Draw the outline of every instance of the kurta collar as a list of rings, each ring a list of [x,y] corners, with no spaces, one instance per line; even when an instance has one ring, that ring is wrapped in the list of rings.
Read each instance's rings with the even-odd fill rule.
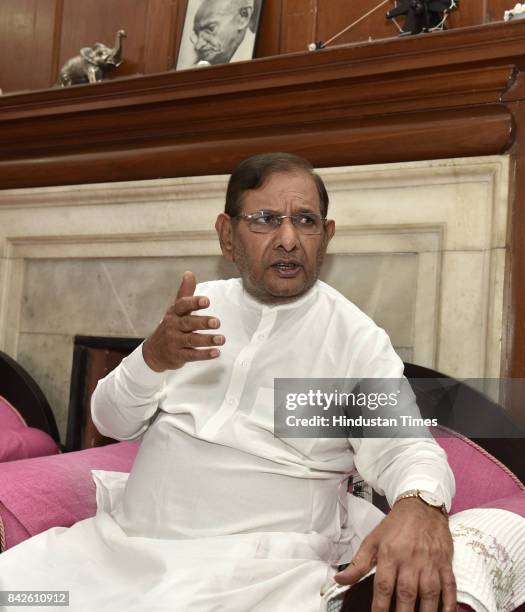
[[[260,311],[266,312],[270,311],[275,312],[300,308],[305,305],[314,300],[318,293],[319,289],[319,280],[302,296],[296,300],[282,304],[277,304],[271,305],[265,304],[259,301],[246,291],[242,285],[242,281],[240,278],[241,288],[241,303],[250,308],[254,308]]]

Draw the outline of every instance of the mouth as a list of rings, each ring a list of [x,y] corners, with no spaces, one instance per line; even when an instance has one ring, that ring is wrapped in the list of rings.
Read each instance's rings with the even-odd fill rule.
[[[206,47],[202,47],[198,50],[197,54],[201,57],[207,60],[210,58],[212,58],[220,52],[220,50],[213,47],[207,46]]]
[[[271,269],[273,269],[278,276],[282,278],[293,278],[299,274],[302,268],[302,266],[299,262],[295,261],[279,261],[271,265]]]

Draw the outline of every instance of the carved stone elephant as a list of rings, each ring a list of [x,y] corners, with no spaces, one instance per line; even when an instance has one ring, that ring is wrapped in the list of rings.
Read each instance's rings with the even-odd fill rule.
[[[94,83],[102,80],[107,72],[112,69],[119,66],[122,62],[122,38],[126,37],[125,30],[118,30],[114,48],[110,48],[103,44],[97,42],[91,47],[85,47],[80,50],[80,54],[68,60],[62,67],[60,73],[61,86],[68,86],[81,83]]]

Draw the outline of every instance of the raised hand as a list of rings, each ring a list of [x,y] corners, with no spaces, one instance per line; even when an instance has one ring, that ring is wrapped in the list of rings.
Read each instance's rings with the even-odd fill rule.
[[[155,371],[160,372],[170,369],[178,369],[188,362],[213,359],[219,356],[220,352],[218,348],[203,348],[225,344],[225,339],[223,335],[195,333],[199,330],[216,329],[220,327],[220,321],[215,317],[193,315],[191,312],[209,307],[209,298],[202,296],[195,296],[196,280],[193,272],[185,272],[174,303],[168,310],[159,325],[143,345],[143,356],[148,366]]]

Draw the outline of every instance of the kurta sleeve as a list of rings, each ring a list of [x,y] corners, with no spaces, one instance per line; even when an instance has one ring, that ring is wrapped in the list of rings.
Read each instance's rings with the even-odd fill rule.
[[[140,436],[147,428],[151,418],[155,413],[164,394],[167,372],[157,373],[150,368],[143,359],[142,344],[129,355],[123,359],[119,366],[98,382],[91,401],[91,410],[93,422],[101,434],[120,440],[129,440]]]
[[[364,437],[348,439],[355,454],[354,460],[356,469],[365,481],[369,483],[378,493],[386,495],[390,506],[402,492],[412,489],[420,489],[437,494],[444,500],[448,510],[455,491],[455,480],[447,460],[446,454],[433,438],[382,438]],[[369,336],[363,348],[368,357],[365,369],[367,377],[401,379],[403,375],[403,363],[394,350],[386,333],[377,327]],[[410,410],[410,414],[420,416],[414,399]]]

